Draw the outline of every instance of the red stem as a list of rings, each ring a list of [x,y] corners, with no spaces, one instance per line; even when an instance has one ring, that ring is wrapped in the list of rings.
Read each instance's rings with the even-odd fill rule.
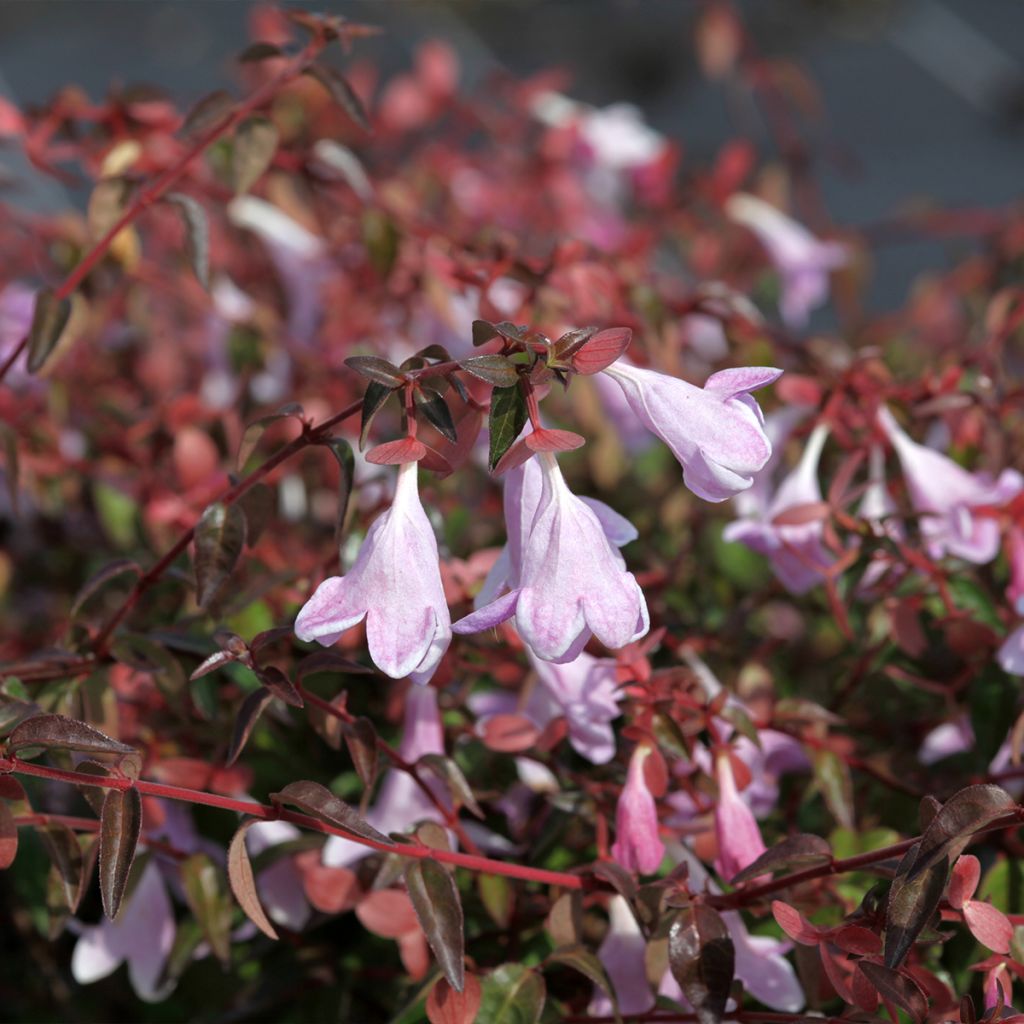
[[[200,136],[173,164],[141,190],[135,199],[102,238],[98,240],[69,274],[54,293],[56,300],[68,298],[103,257],[119,233],[133,222],[176,183],[191,163],[224,134],[251,112],[263,106],[273,98],[285,84],[302,74],[324,48],[326,40],[318,35],[311,39],[304,49],[277,74],[239,103],[219,121]],[[20,342],[0,368],[1,382],[11,367],[28,345],[27,335]]]
[[[176,786],[122,777],[99,777],[27,762],[14,757],[0,758],[0,774],[11,773],[26,775],[83,786],[89,786],[107,789],[128,789],[134,786],[141,794],[229,810],[263,820],[286,820],[309,830],[329,835],[336,835],[377,851],[417,859],[432,859],[482,873],[498,875],[571,889],[587,890],[603,888],[601,883],[590,877],[502,862],[481,856],[435,849],[424,845],[401,844],[387,845],[352,834],[309,816],[280,807],[270,806]]]

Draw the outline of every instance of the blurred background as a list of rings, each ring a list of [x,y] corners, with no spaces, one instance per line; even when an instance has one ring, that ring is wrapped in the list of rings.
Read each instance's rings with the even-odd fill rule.
[[[957,207],[996,207],[1018,197],[1024,177],[1024,4],[995,0],[747,0],[738,4],[755,45],[766,56],[790,58],[807,76],[793,79],[809,110],[822,110],[826,162],[817,173],[831,217],[839,228],[869,229],[880,242],[869,295],[877,309],[900,305],[914,277],[976,242],[953,237],[939,243],[906,238],[881,223],[924,202]],[[415,46],[425,38],[443,37],[459,51],[467,85],[503,68],[520,75],[557,67],[569,73],[573,97],[599,106],[624,100],[636,104],[653,126],[682,144],[684,158],[706,163],[738,127],[755,139],[763,129],[744,100],[703,76],[695,54],[693,26],[703,6],[698,0],[338,0],[318,6],[386,29],[359,49],[387,72],[408,66]],[[102,96],[111,84],[150,84],[170,90],[184,105],[233,80],[232,58],[246,41],[249,3],[220,0],[0,0],[0,91],[23,104],[41,102],[63,83],[76,82],[92,97]],[[19,178],[10,200],[23,207],[46,210],[85,205],[86,189],[79,196],[15,162],[14,154],[0,150],[0,173]]]

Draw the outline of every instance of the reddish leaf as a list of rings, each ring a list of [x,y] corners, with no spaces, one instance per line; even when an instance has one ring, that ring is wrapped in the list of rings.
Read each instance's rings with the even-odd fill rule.
[[[141,575],[142,570],[137,563],[129,559],[120,559],[110,563],[92,575],[79,591],[75,598],[69,614],[72,618],[76,616],[90,596],[100,589],[106,582],[128,572],[132,572],[137,576]]]
[[[851,924],[841,926],[829,932],[829,941],[845,952],[862,955],[876,955],[881,952],[882,941],[880,936],[866,927]]]
[[[695,1011],[700,1024],[719,1024],[723,1018],[734,975],[735,953],[732,940],[722,918],[713,908],[698,902],[679,917],[672,926],[669,935],[669,963],[672,974]]]
[[[377,777],[379,757],[378,744],[378,736],[374,725],[368,718],[358,717],[352,722],[343,724],[343,735],[347,749],[362,783],[367,790],[371,789]]]
[[[482,999],[482,990],[479,980],[473,975],[466,975],[462,992],[458,992],[443,978],[439,979],[432,988],[426,1000],[426,1014],[430,1024],[474,1024]]]
[[[300,708],[304,706],[303,698],[294,685],[281,670],[273,666],[269,666],[265,668],[253,668],[262,685],[276,697],[291,706]]]
[[[385,938],[399,938],[411,932],[417,932],[421,929],[409,896],[405,892],[393,889],[372,891],[365,899],[361,900],[356,908],[356,915],[365,928],[375,934]]]
[[[67,908],[71,913],[75,913],[84,893],[85,885],[84,862],[80,845],[74,833],[64,825],[51,824],[37,831],[46,848],[53,866],[60,880],[60,893]]]
[[[237,505],[228,505],[218,502],[206,507],[196,526],[194,564],[198,605],[204,609],[211,603],[225,584],[235,567],[243,549],[245,540],[246,524],[244,513]]]
[[[354,872],[346,868],[325,866],[321,862],[321,853],[319,849],[305,850],[295,857],[296,865],[301,874],[304,894],[312,906],[324,913],[337,914],[353,907],[361,894],[357,878]]]
[[[393,842],[362,819],[355,810],[320,784],[305,780],[289,784],[281,791],[270,795],[272,802],[290,804],[323,821],[337,826],[355,835],[392,847]]]
[[[542,428],[534,431],[524,438],[525,446],[534,452],[567,451],[577,449],[585,444],[585,438],[573,432],[564,430]]]
[[[110,788],[104,797],[100,820],[99,849],[99,880],[102,904],[107,918],[114,919],[119,911],[135,855],[142,826],[142,803],[140,793],[134,788],[119,790]]]
[[[981,901],[969,900],[963,906],[964,919],[971,932],[980,943],[996,953],[1003,954],[1009,953],[1014,934],[1014,927],[1005,914],[990,904]]]
[[[248,695],[240,707],[235,719],[230,746],[226,760],[227,767],[234,764],[246,744],[255,725],[263,711],[273,698],[273,694],[268,690],[261,687]]]
[[[418,461],[424,457],[427,450],[425,445],[414,437],[405,437],[404,438],[379,445],[367,452],[365,457],[367,461],[373,464],[394,465]]]
[[[614,328],[602,331],[592,337],[575,352],[571,359],[571,364],[574,371],[584,375],[592,375],[612,365],[627,349],[631,341],[632,333],[629,328]]]
[[[980,864],[977,858],[971,855],[962,855],[954,866],[950,876],[947,893],[947,898],[951,906],[956,909],[961,909],[964,905],[973,895],[977,888],[980,878]]]
[[[404,875],[408,893],[421,927],[436,958],[450,985],[460,994],[464,989],[464,939],[463,916],[459,894],[452,874],[436,861],[430,858],[410,862],[406,867]]]
[[[17,853],[18,845],[18,830],[11,810],[6,802],[0,802],[0,870],[6,870],[14,861]]]
[[[795,941],[805,945],[817,945],[821,936],[821,932],[793,907],[779,900],[774,900],[771,906],[772,912],[776,921],[786,934]]]
[[[516,365],[504,356],[497,354],[487,354],[468,358],[460,361],[459,366],[464,370],[484,381],[498,387],[511,387],[517,383],[518,377]]]
[[[540,734],[535,724],[523,715],[515,714],[497,714],[486,719],[481,728],[483,742],[492,750],[505,753],[515,753],[530,749],[536,742]]]
[[[245,914],[259,930],[272,939],[277,940],[278,936],[261,903],[257,892],[254,875],[245,842],[246,833],[260,819],[248,819],[242,823],[234,835],[228,848],[227,868],[230,887]]]
[[[944,859],[933,864],[922,873],[910,876],[918,855],[920,844],[916,844],[903,856],[890,889],[887,904],[884,949],[884,959],[887,967],[894,970],[903,961],[917,937],[932,917],[938,907],[946,882],[947,864]]]
[[[345,364],[351,369],[373,382],[392,390],[402,386],[406,378],[400,369],[387,360],[372,356],[354,356],[346,359]]]

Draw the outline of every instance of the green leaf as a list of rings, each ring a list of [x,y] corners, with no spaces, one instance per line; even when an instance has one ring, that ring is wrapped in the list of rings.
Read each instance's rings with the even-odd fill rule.
[[[468,358],[459,362],[460,367],[480,379],[497,387],[512,387],[518,382],[518,373],[515,364],[505,357],[499,354],[487,354]]]
[[[220,873],[208,855],[197,853],[187,858],[180,866],[182,883],[187,903],[216,957],[225,965],[230,962],[232,904],[222,884]]]
[[[840,826],[847,828],[854,828],[853,787],[849,766],[835,753],[829,750],[814,750],[811,757],[815,780],[829,809]]]
[[[116,547],[123,550],[133,547],[136,542],[136,519],[138,508],[134,499],[120,490],[101,480],[93,482],[93,496],[98,516],[105,533]]]
[[[398,253],[399,235],[394,223],[387,213],[379,209],[367,209],[362,217],[363,239],[372,265],[381,277],[388,277],[395,263]]]
[[[482,821],[484,814],[474,795],[466,777],[453,759],[440,754],[425,754],[416,763],[428,768],[447,785],[450,793],[457,805],[463,806]]]
[[[242,194],[248,191],[259,179],[270,165],[278,146],[279,136],[277,128],[269,119],[259,116],[248,118],[240,124],[235,132],[232,154],[232,175],[235,193]]]
[[[268,937],[276,940],[278,936],[261,903],[256,888],[255,878],[245,842],[245,837],[249,829],[261,819],[248,819],[243,822],[235,833],[229,846],[227,864],[229,883],[237,901],[248,918]]]
[[[320,784],[305,779],[288,785],[278,792],[270,794],[271,802],[289,804],[297,807],[302,811],[325,822],[341,828],[352,834],[392,847],[393,841],[375,829],[361,818],[354,809]]]
[[[507,963],[496,968],[483,979],[483,990],[481,1007],[476,1020],[490,1024],[538,1024],[546,999],[546,988],[542,975],[521,964]]]
[[[394,392],[393,388],[372,380],[368,385],[364,396],[361,414],[361,420],[359,446],[361,451],[365,447],[370,427],[374,417]]]
[[[525,425],[528,417],[525,399],[520,388],[517,386],[494,388],[492,392],[489,420],[490,446],[489,453],[489,468],[493,471],[502,457],[515,441]]]
[[[240,707],[235,719],[231,741],[226,761],[227,766],[234,764],[247,742],[255,725],[263,711],[273,698],[273,694],[268,690],[262,687],[248,694]]]
[[[601,989],[609,996],[616,1021],[621,1023],[621,1015],[616,992],[602,963],[596,955],[581,945],[571,945],[555,949],[544,961],[545,966],[552,964],[564,965],[585,976],[592,984]]]
[[[335,101],[359,127],[368,133],[372,133],[372,126],[362,101],[344,76],[331,66],[314,63],[303,72],[318,81],[328,92]]]
[[[325,443],[339,464],[339,490],[338,499],[336,537],[341,538],[354,483],[354,468],[355,462],[354,453],[349,442],[342,437],[331,437]]]
[[[185,194],[176,192],[167,195],[166,200],[178,207],[185,231],[185,248],[190,265],[196,278],[205,290],[209,288],[209,227],[205,212],[197,200]]]
[[[244,546],[246,525],[244,514],[238,506],[218,502],[208,506],[201,516],[195,531],[195,558],[194,562],[198,605],[204,609],[210,604],[227,581],[236,564]]]
[[[414,400],[416,407],[446,440],[454,444],[457,440],[457,433],[454,421],[447,403],[441,394],[424,386],[414,392]]]
[[[507,877],[480,873],[476,879],[476,885],[481,902],[488,915],[502,931],[507,928],[511,919],[515,893],[512,885]]]
[[[449,984],[458,992],[462,992],[464,985],[464,938],[463,915],[459,894],[452,874],[435,860],[427,858],[408,862],[404,874],[406,887],[418,919],[430,946]]]
[[[99,847],[99,880],[102,904],[106,916],[111,919],[117,918],[135,855],[142,826],[142,805],[140,793],[134,788],[119,790],[110,788],[104,797],[100,820]]]
[[[37,293],[32,323],[29,329],[28,340],[27,368],[30,373],[37,373],[44,365],[56,347],[67,324],[71,313],[71,301],[67,298],[58,298],[51,289],[45,288]]]
[[[673,923],[669,935],[669,963],[672,974],[695,1011],[700,1024],[720,1024],[724,1015],[734,974],[735,954],[733,943],[725,924],[720,915],[712,908],[702,903],[695,903]]]

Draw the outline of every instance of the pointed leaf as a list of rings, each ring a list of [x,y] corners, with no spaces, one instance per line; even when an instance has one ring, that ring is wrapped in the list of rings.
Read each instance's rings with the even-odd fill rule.
[[[284,52],[279,46],[265,41],[258,41],[250,44],[238,55],[237,60],[241,63],[259,62],[271,58],[283,56]]]
[[[463,914],[458,891],[452,874],[436,861],[429,858],[410,862],[406,867],[404,874],[407,891],[427,940],[448,982],[458,993],[464,989],[464,947]]]
[[[428,768],[447,785],[450,793],[457,804],[463,806],[482,821],[484,815],[464,774],[454,760],[441,754],[426,754],[421,757],[417,763]]]
[[[197,853],[187,858],[180,866],[182,885],[188,906],[203,930],[204,935],[215,955],[224,964],[230,963],[232,904],[222,885],[222,876],[209,856],[203,853]]]
[[[256,543],[273,516],[275,501],[274,491],[264,483],[256,483],[236,501],[237,506],[241,509],[244,515],[246,526],[245,534],[247,547],[252,548]]]
[[[911,978],[879,964],[863,959],[858,966],[865,976],[885,1000],[893,1003],[919,1024],[928,1016],[928,1002],[923,992]]]
[[[28,333],[27,366],[29,373],[37,373],[44,365],[56,347],[71,315],[71,301],[67,298],[57,298],[52,289],[42,289],[37,293],[32,323]]]
[[[302,405],[296,403],[289,403],[272,413],[265,415],[250,423],[246,426],[239,449],[236,463],[240,471],[244,467],[250,456],[255,449],[265,429],[272,424],[286,418],[296,418],[301,421],[304,413]]]
[[[605,369],[612,364],[625,352],[631,342],[632,332],[629,328],[614,328],[602,331],[587,340],[571,357],[571,364],[574,371],[584,375],[591,375]]]
[[[273,694],[268,690],[261,687],[248,695],[240,707],[235,719],[231,741],[226,761],[227,767],[233,765],[244,748],[255,725],[263,711],[273,698]]]
[[[415,437],[405,437],[400,439],[375,446],[365,456],[367,462],[379,465],[398,465],[423,459],[427,453],[427,447]]]
[[[734,974],[735,954],[732,940],[721,916],[712,907],[699,903],[693,905],[673,923],[669,936],[669,961],[671,972],[696,1013],[700,1024],[720,1024],[724,1015]]]
[[[275,940],[279,937],[264,910],[257,893],[255,879],[245,842],[245,837],[250,827],[258,823],[259,819],[248,819],[243,822],[235,833],[229,846],[227,862],[229,884],[236,899],[248,918],[268,937]]]
[[[543,964],[559,964],[571,968],[584,976],[596,987],[602,990],[610,1000],[616,1021],[622,1022],[616,993],[602,962],[595,954],[581,945],[571,945],[555,949],[545,960]]]
[[[1006,915],[991,904],[975,900],[968,900],[963,909],[964,919],[973,936],[983,945],[997,954],[1009,954],[1014,935],[1014,926]]]
[[[597,332],[597,328],[593,327],[570,330],[562,335],[553,346],[552,353],[554,361],[563,364],[584,346]]]
[[[538,1024],[546,999],[546,987],[542,976],[524,965],[515,963],[509,963],[498,967],[483,979],[481,1008],[477,1018],[483,1024]]]
[[[379,758],[376,728],[368,718],[360,717],[349,723],[344,723],[342,730],[346,746],[355,768],[366,790],[370,790],[377,778]]]
[[[459,362],[460,367],[480,379],[497,387],[512,387],[518,382],[518,373],[515,364],[506,357],[499,354],[487,354],[464,359]]]
[[[197,200],[183,193],[171,193],[166,196],[166,200],[179,208],[185,232],[186,254],[195,277],[205,290],[209,288],[209,227],[205,212]]]
[[[480,346],[498,337],[498,333],[493,324],[487,321],[481,320],[474,320],[472,324],[472,343],[474,347]]]
[[[354,356],[345,359],[345,365],[371,381],[385,386],[391,389],[401,387],[405,381],[402,371],[392,363],[382,358],[371,356]]]
[[[610,884],[628,903],[632,903],[636,898],[638,890],[635,878],[619,864],[613,861],[600,861],[593,866],[593,874],[597,877]]]
[[[445,439],[454,444],[457,440],[456,427],[447,403],[442,395],[425,387],[421,390],[416,390],[414,394],[414,400],[416,407]]]
[[[354,485],[354,468],[355,462],[354,453],[349,442],[342,437],[331,437],[325,443],[339,464],[339,486],[336,536],[340,539]]]
[[[121,905],[142,827],[142,802],[138,790],[133,787],[129,789],[109,789],[104,798],[100,821],[99,846],[99,877],[101,897],[104,912],[109,919],[116,918]]]
[[[86,601],[108,581],[129,572],[133,573],[139,577],[142,573],[141,567],[134,561],[130,559],[118,559],[105,566],[92,575],[78,592],[72,605],[70,612],[72,619],[76,616]]]
[[[200,135],[227,117],[234,107],[234,98],[224,90],[217,90],[201,98],[192,108],[186,117],[181,130],[182,134],[187,137]]]
[[[790,872],[829,862],[832,858],[831,848],[826,840],[818,836],[809,834],[799,834],[788,837],[766,851],[751,864],[732,879],[731,884],[737,885],[768,873]]]
[[[463,992],[458,992],[443,978],[439,979],[432,988],[426,1000],[426,1014],[430,1024],[472,1024],[476,1021],[482,998],[482,990],[479,980],[473,975],[466,975]]]
[[[76,912],[84,892],[84,861],[80,844],[74,833],[64,825],[51,824],[37,831],[43,841],[55,870],[60,880],[60,893],[64,904],[71,913]]]
[[[287,705],[300,708],[304,706],[303,698],[295,686],[280,669],[274,666],[269,666],[265,668],[254,667],[254,671],[261,684],[275,696]]]
[[[272,802],[289,804],[323,821],[341,828],[355,835],[392,847],[393,841],[375,829],[361,818],[354,809],[323,786],[311,781],[304,780],[289,784],[282,790],[270,795]]]
[[[244,514],[238,506],[217,502],[207,507],[196,526],[194,563],[198,605],[205,610],[227,581],[236,565],[244,545],[246,524]]]
[[[303,658],[295,668],[294,674],[298,682],[302,683],[308,676],[318,673],[361,674],[373,674],[373,669],[345,657],[335,650],[328,649],[317,651]]]
[[[8,754],[27,747],[70,750],[88,753],[136,754],[135,748],[115,740],[84,723],[57,714],[44,714],[35,716],[18,725],[11,733],[7,740]]]
[[[244,120],[235,131],[232,155],[232,174],[235,193],[242,194],[248,191],[259,179],[270,165],[278,146],[279,136],[276,126],[265,117],[255,116]]]
[[[900,965],[912,947],[917,937],[935,914],[945,889],[948,867],[946,859],[934,862],[922,872],[910,877],[919,853],[920,843],[907,851],[900,863],[890,889],[887,903],[884,948],[884,960],[887,967],[894,969]]]
[[[504,454],[512,445],[522,430],[527,420],[527,406],[521,389],[517,385],[509,387],[497,387],[492,391],[489,419],[490,447],[489,454],[489,468],[493,471]]]
[[[304,72],[320,82],[335,101],[359,127],[368,133],[372,133],[372,126],[362,101],[344,76],[331,66],[314,63]]]
[[[361,414],[361,420],[359,446],[362,451],[365,446],[372,420],[394,392],[394,388],[372,380],[368,385],[364,396]]]

